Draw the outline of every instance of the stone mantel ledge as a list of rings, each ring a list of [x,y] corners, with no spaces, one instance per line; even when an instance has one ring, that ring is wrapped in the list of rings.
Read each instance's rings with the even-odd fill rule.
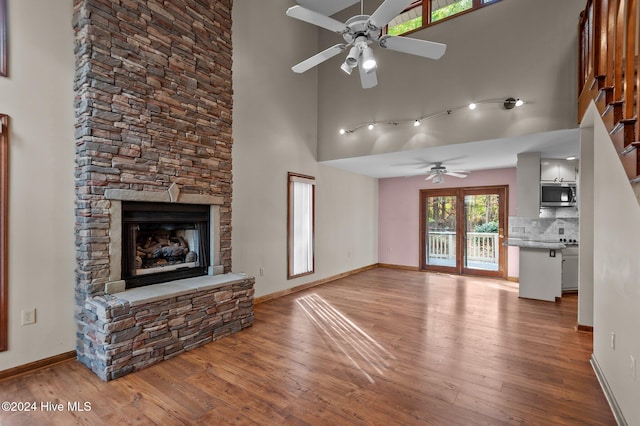
[[[125,290],[126,291],[91,298],[90,301],[99,304],[105,303],[105,307],[121,306],[126,305],[133,307],[138,305],[145,304],[198,292],[210,290],[215,288],[242,282],[252,277],[242,273],[226,273],[228,274],[208,275],[184,279]]]
[[[123,189],[105,189],[104,195],[105,199],[119,201],[131,201],[175,203],[189,204],[212,205],[224,205],[224,196],[219,196],[196,194],[181,194],[177,185],[173,184],[167,191],[143,191]]]

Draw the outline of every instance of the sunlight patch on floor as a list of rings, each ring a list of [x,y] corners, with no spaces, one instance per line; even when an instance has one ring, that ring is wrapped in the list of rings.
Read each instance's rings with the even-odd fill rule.
[[[376,374],[383,375],[385,370],[389,368],[389,359],[396,359],[393,355],[368,334],[331,304],[315,293],[296,299],[296,303],[302,308],[308,317],[367,379],[371,384],[375,383],[372,376]]]

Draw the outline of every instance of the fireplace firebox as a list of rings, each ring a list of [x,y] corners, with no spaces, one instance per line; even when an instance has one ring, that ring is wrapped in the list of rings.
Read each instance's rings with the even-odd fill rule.
[[[126,284],[127,289],[208,274],[210,252],[210,206],[204,205],[146,202],[122,202],[122,278]]]

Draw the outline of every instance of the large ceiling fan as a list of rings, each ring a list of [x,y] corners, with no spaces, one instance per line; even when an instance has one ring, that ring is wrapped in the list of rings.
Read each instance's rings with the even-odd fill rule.
[[[345,43],[339,43],[307,59],[292,67],[293,72],[302,73],[345,51],[349,48],[349,53],[340,68],[350,75],[354,68],[358,67],[363,88],[370,88],[377,85],[376,69],[377,65],[370,45],[375,43],[384,48],[432,59],[439,59],[446,51],[446,44],[416,39],[382,34],[384,27],[411,4],[413,0],[385,0],[370,16],[364,14],[353,16],[344,23],[315,11],[299,5],[289,8],[285,14],[290,17],[327,29],[343,36]],[[363,13],[363,0],[361,0],[361,13]]]
[[[450,171],[444,166],[442,162],[436,162],[430,169],[427,176],[425,180],[431,180],[437,184],[444,182],[444,175],[452,176],[459,178],[466,178],[469,171],[461,171],[463,170],[455,171]]]

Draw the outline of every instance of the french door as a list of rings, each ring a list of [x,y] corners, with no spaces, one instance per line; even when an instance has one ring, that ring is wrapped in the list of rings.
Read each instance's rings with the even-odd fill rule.
[[[506,249],[503,244],[506,237],[508,186],[492,186],[488,187],[456,188],[436,190],[420,190],[420,197],[420,247],[421,269],[460,274],[467,274],[507,278]]]

